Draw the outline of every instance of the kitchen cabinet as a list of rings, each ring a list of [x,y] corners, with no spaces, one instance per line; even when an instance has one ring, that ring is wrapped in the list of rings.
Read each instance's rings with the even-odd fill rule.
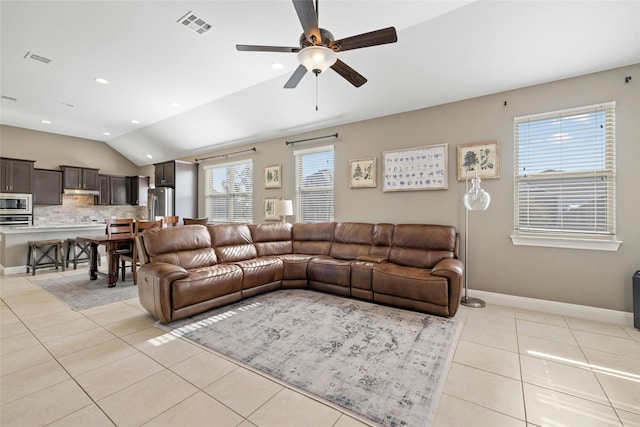
[[[99,175],[99,195],[98,204],[103,205],[127,205],[129,200],[129,190],[127,178],[123,176]]]
[[[63,190],[62,185],[62,172],[57,170],[34,169],[35,182],[34,186],[33,201],[34,205],[62,205],[62,194]]]
[[[159,164],[155,164],[155,178],[154,182],[156,187],[170,187],[174,188],[175,186],[176,165],[177,161],[171,161],[162,163]]]
[[[149,184],[150,178],[146,176],[133,176],[127,177],[129,188],[130,190],[128,204],[140,206],[147,206],[148,198],[148,194]]]
[[[33,193],[34,175],[34,165],[35,161],[17,159],[1,158],[0,161],[0,192],[15,193]]]
[[[93,190],[99,190],[99,176],[98,169],[77,167],[73,166],[60,166],[63,172],[63,188],[66,189]]]

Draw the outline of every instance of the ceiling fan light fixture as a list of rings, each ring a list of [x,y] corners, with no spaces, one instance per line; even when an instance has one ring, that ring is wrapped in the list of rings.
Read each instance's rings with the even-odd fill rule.
[[[318,74],[325,71],[334,64],[337,62],[337,54],[332,50],[323,46],[309,46],[299,51],[297,57],[299,62],[309,71],[315,74]]]

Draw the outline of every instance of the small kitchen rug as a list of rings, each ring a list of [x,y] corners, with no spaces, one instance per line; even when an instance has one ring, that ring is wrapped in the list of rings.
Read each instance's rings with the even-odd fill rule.
[[[238,362],[283,384],[324,401],[373,425],[392,426],[428,426],[432,423],[462,328],[462,323],[453,320],[308,290],[279,290],[164,325],[157,321],[156,326]]]
[[[31,282],[44,289],[58,298],[75,310],[82,310],[125,300],[138,297],[138,293],[137,286],[134,286],[131,274],[127,274],[127,280],[117,282],[116,286],[112,288],[108,288],[106,279],[101,277],[96,280],[90,280],[88,273],[69,276],[59,276],[49,279],[35,281]]]

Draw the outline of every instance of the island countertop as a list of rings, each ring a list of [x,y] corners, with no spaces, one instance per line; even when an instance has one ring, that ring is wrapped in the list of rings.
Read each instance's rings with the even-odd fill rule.
[[[76,223],[46,223],[35,225],[20,225],[0,226],[0,233],[9,234],[39,233],[50,231],[68,231],[97,230],[105,230],[105,222],[78,222]]]

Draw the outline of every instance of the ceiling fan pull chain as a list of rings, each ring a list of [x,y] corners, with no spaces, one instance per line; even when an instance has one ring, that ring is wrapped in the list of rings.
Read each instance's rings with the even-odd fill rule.
[[[315,73],[316,93],[316,104],[315,108],[317,112],[318,110],[318,74],[320,73]]]

